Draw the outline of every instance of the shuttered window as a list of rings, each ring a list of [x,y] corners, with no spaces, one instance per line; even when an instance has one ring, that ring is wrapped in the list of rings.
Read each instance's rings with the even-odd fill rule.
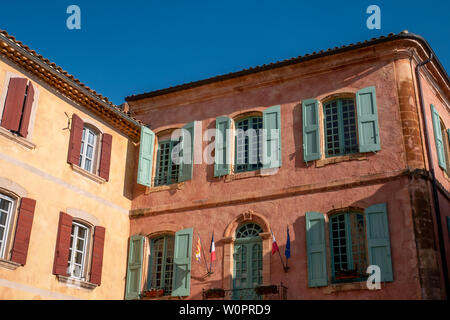
[[[36,203],[35,200],[28,198],[22,198],[18,201],[4,194],[0,194],[0,259],[8,259],[8,243],[11,238],[12,242],[11,255],[10,260],[17,263],[24,265],[26,264],[31,233]],[[16,203],[20,203],[16,219],[13,214]],[[13,220],[16,222],[15,233],[12,232]]]
[[[174,247],[175,238],[173,236],[166,235],[151,240],[150,255],[148,286],[148,289],[164,289],[164,295],[171,295],[173,282],[173,269]]]
[[[6,129],[16,133],[23,137],[27,137],[29,124],[31,116],[32,107],[34,100],[35,90],[31,82],[24,78],[11,78],[9,82],[7,94],[3,111],[0,120],[0,125]]]
[[[89,282],[97,285],[101,284],[102,269],[103,261],[103,253],[106,228],[99,226],[92,227],[80,221],[74,220],[72,216],[64,212],[60,212],[56,244],[53,270],[53,274],[63,276],[69,277]],[[87,269],[89,260],[91,261],[90,273]]]

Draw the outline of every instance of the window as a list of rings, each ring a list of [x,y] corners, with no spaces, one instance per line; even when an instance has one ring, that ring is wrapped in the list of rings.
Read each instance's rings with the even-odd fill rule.
[[[332,97],[333,100],[325,100],[322,104],[323,107],[319,107],[320,103],[318,99],[306,99],[302,101],[303,160],[307,163],[311,161],[334,157],[360,153],[376,152],[381,150],[380,134],[378,120],[378,115],[376,99],[376,88],[373,86],[361,89],[354,94],[339,94],[341,97]],[[343,161],[348,160],[352,157],[342,157],[336,161]],[[320,123],[321,114],[323,118],[323,131]],[[336,158],[326,162],[335,163]]]
[[[86,278],[85,277],[85,270],[87,251],[87,245],[89,238],[89,228],[86,226],[77,222],[72,222],[72,229],[70,239],[69,257],[67,269],[67,274],[71,277],[82,279]]]
[[[0,194],[0,258],[4,259],[7,252],[6,248],[7,246],[8,238],[10,230],[11,220],[13,213],[14,204],[14,200],[6,195]]]
[[[79,166],[87,171],[91,172],[95,172],[96,156],[97,139],[97,135],[95,131],[91,128],[85,126],[82,132],[81,147],[79,163]]]
[[[262,274],[263,269],[262,246],[262,241],[258,234],[262,232],[262,228],[258,224],[252,223],[246,223],[238,228],[236,232],[236,238],[234,250],[234,266],[233,289],[233,294],[232,299],[237,300],[257,299],[259,298],[252,289],[262,284],[263,277]]]
[[[446,130],[445,126],[442,120],[443,119],[440,119],[441,129],[441,134],[443,138],[444,154],[445,156],[446,168],[445,170],[448,176],[450,173],[450,145],[449,147],[450,138],[448,135],[448,130]]]
[[[364,214],[357,212],[347,212],[334,215],[330,217],[330,245],[332,269],[332,282],[357,281],[366,279],[367,259],[366,240]]]
[[[164,289],[164,295],[171,295],[172,291],[174,255],[174,236],[167,236],[169,235],[160,237],[151,240],[151,244],[150,279],[149,288],[154,289]]]
[[[0,126],[17,134],[26,138],[28,135],[28,130],[33,104],[35,97],[35,90],[31,82],[25,78],[18,78],[12,77],[9,81],[8,88],[5,101],[3,106],[0,106],[0,110],[2,110],[0,121]]]
[[[179,144],[179,140],[165,140],[158,143],[157,164],[155,180],[154,186],[168,185],[179,182],[179,174],[180,166],[177,162],[175,157],[178,155],[177,148]]]
[[[336,156],[350,154],[358,152],[358,146],[356,126],[356,119],[355,104],[353,99],[337,99],[324,104],[324,114],[325,146],[326,157]]]
[[[235,122],[236,128],[236,154],[235,160],[236,164],[235,168],[235,172],[240,172],[256,170],[262,168],[262,135],[263,121],[262,117],[249,117]]]

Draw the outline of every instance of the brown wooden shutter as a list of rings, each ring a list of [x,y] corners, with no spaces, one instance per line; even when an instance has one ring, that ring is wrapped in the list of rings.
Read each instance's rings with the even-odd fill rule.
[[[32,106],[34,99],[34,92],[35,94],[34,88],[31,82],[30,82],[28,86],[28,89],[27,94],[25,99],[25,103],[23,108],[22,119],[20,125],[19,133],[22,137],[26,137],[28,134],[28,130],[30,118],[31,116]]]
[[[101,153],[100,162],[99,175],[107,181],[109,180],[110,164],[111,157],[112,141],[112,136],[109,134],[103,134],[102,137],[102,142]]]
[[[53,274],[57,275],[61,275],[68,276],[67,270],[68,266],[69,253],[71,236],[72,224],[72,217],[66,213],[60,211],[60,216],[59,221],[55,252],[53,271]]]
[[[36,200],[31,199],[27,198],[22,198],[18,213],[18,217],[14,241],[12,251],[11,260],[18,263],[22,265],[26,265],[27,255],[34,214],[36,204]]]
[[[82,135],[84,123],[80,117],[73,113],[72,118],[72,122],[70,136],[68,156],[67,162],[78,166],[80,157],[81,149],[81,145]]]
[[[6,100],[2,117],[1,122],[1,126],[6,129],[14,131],[18,131],[24,103],[26,89],[28,80],[23,78],[11,78],[9,83]]]
[[[91,267],[90,282],[99,285],[101,284],[102,267],[103,259],[104,244],[105,236],[105,228],[100,226],[96,226],[94,232],[94,237],[92,253],[92,260]]]

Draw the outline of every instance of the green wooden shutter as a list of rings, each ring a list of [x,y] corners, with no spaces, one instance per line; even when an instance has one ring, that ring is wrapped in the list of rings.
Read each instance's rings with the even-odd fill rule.
[[[446,170],[446,166],[445,151],[443,143],[444,143],[441,129],[439,113],[438,112],[433,105],[431,105],[432,117],[435,141],[436,146],[436,150],[438,158],[438,163],[441,168],[445,170]]]
[[[381,282],[393,281],[393,276],[391,256],[388,221],[387,214],[387,207],[385,202],[380,204],[377,204],[365,209],[367,242],[368,248],[369,264],[379,266],[381,270]]]
[[[227,175],[230,173],[231,161],[230,147],[230,143],[229,130],[231,126],[231,119],[227,117],[216,117],[216,125],[215,148],[215,155],[214,176],[217,177]]]
[[[192,247],[193,229],[189,228],[176,232],[175,236],[174,255],[173,275],[172,296],[190,296],[190,287],[191,265]]]
[[[450,146],[450,129],[447,129],[447,134],[449,146]]]
[[[125,299],[127,300],[138,299],[141,292],[141,285],[143,254],[144,236],[138,235],[134,235],[130,237],[129,248],[128,262],[127,271],[126,288]]]
[[[374,86],[371,86],[358,91],[356,94],[357,112],[359,139],[359,152],[373,152],[381,150],[378,120],[377,106],[376,101],[376,90]]]
[[[280,105],[270,107],[263,111],[263,137],[265,137],[263,144],[263,168],[276,168],[281,167],[281,109]]]
[[[325,221],[323,213],[313,212],[306,212],[306,238],[308,262],[308,287],[319,287],[328,285],[326,250],[325,233]]]
[[[141,129],[140,147],[138,168],[137,183],[145,186],[150,187],[151,185],[153,156],[155,135],[148,127],[142,126]]]
[[[310,99],[302,101],[302,112],[303,144],[303,153],[304,161],[306,162],[315,160],[319,160],[321,158],[320,141],[319,111],[318,106],[318,101],[314,99]]]
[[[181,161],[179,172],[179,182],[184,181],[191,180],[193,175],[193,164],[194,144],[195,126],[195,122],[190,122],[182,128],[181,139],[181,144],[182,152]]]

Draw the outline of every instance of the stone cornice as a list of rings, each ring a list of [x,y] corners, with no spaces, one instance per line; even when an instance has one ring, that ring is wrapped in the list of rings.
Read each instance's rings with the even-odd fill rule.
[[[193,201],[156,206],[148,208],[135,209],[130,211],[130,219],[135,219],[148,216],[152,216],[166,213],[181,212],[218,207],[228,205],[232,205],[251,202],[264,201],[300,195],[331,191],[368,185],[372,185],[391,181],[402,177],[409,176],[416,173],[407,169],[390,172],[354,177],[328,182],[313,184],[302,185],[279,189],[267,190],[259,192],[251,192],[235,194],[225,197],[218,197],[203,200],[201,203]]]

